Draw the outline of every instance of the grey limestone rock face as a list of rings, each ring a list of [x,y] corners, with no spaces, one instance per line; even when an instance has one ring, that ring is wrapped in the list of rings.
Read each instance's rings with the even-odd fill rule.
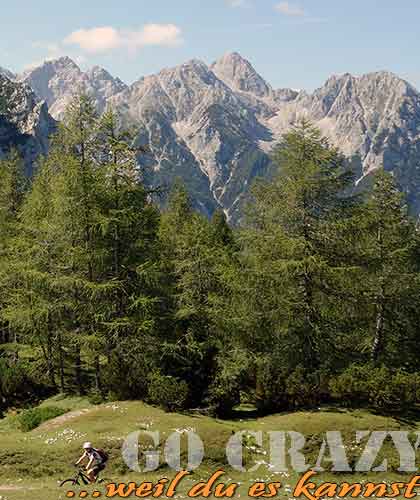
[[[48,150],[49,136],[55,130],[56,122],[49,114],[45,101],[40,101],[27,85],[13,81],[4,76],[0,75],[0,157],[4,157],[13,148],[17,148],[21,153],[24,159],[27,172],[30,174],[37,159],[42,154],[46,154]]]
[[[16,75],[12,72],[7,69],[0,67],[0,76],[3,76],[9,79],[10,80],[14,80],[16,77]]]
[[[104,109],[107,101],[110,97],[126,88],[125,84],[117,78],[113,78],[107,71],[97,66],[86,72],[82,71],[77,64],[68,57],[62,57],[55,60],[47,61],[42,65],[27,71],[18,77],[18,80],[30,86],[38,97],[47,102],[51,115],[56,119],[61,119],[69,102],[75,94],[83,92],[88,93],[94,100],[100,112]]]
[[[394,74],[384,71],[356,77],[349,74],[330,77],[323,86],[311,93],[289,89],[273,89],[242,56],[234,52],[225,55],[210,66],[199,60],[192,60],[180,65],[140,79],[129,86],[98,66],[84,72],[68,57],[50,61],[17,77],[16,81],[30,86],[41,101],[32,96],[33,106],[31,113],[19,113],[17,106],[12,122],[22,130],[35,130],[39,148],[46,146],[44,135],[48,130],[46,101],[54,118],[61,119],[66,106],[75,92],[84,91],[91,95],[100,111],[110,104],[122,114],[126,125],[133,126],[138,130],[138,141],[149,145],[150,154],[138,159],[145,170],[145,178],[152,185],[169,186],[178,177],[187,185],[197,208],[208,215],[220,207],[231,220],[238,220],[247,192],[255,177],[266,175],[270,168],[270,152],[285,132],[302,117],[309,118],[347,157],[358,157],[360,180],[382,167],[393,172],[415,213],[420,213],[420,94],[416,89]]]

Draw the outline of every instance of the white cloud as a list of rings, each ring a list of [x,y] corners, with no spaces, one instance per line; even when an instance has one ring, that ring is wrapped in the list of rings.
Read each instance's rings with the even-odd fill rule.
[[[159,24],[146,24],[140,32],[129,32],[127,38],[128,45],[136,47],[147,46],[165,46],[169,47],[176,46],[182,43],[182,33],[180,28],[173,24],[167,24],[163,25]]]
[[[81,29],[73,32],[64,39],[63,43],[66,45],[74,45],[78,47],[83,51],[90,53],[100,53],[122,48],[130,50],[136,50],[146,46],[164,46],[171,47],[176,46],[182,43],[182,32],[180,28],[173,24],[147,24],[137,31],[119,30],[110,26],[97,27],[89,29]]]
[[[305,11],[299,6],[295,4],[293,4],[287,1],[282,1],[275,6],[276,10],[277,10],[281,13],[287,16],[298,17],[305,16]]]
[[[121,36],[117,30],[108,26],[103,27],[98,27],[90,29],[81,29],[73,32],[64,39],[64,44],[69,45],[75,45],[84,51],[92,53],[103,52],[118,48],[122,43]]]

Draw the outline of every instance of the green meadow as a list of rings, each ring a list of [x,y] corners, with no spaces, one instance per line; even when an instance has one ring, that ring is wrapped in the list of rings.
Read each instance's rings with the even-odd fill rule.
[[[110,459],[104,476],[117,483],[150,481],[155,482],[162,478],[173,479],[177,473],[167,466],[162,458],[159,469],[151,473],[130,472],[122,459],[121,446],[127,435],[137,430],[159,431],[160,435],[159,451],[163,454],[165,441],[172,433],[192,430],[198,434],[204,443],[205,456],[200,467],[182,480],[177,490],[176,498],[185,498],[193,484],[208,479],[214,471],[221,469],[226,472],[219,480],[224,483],[239,482],[235,498],[248,497],[248,487],[255,481],[282,482],[277,498],[291,498],[300,474],[291,471],[287,473],[275,473],[270,467],[270,455],[267,441],[260,447],[248,434],[244,442],[244,464],[247,469],[260,465],[252,472],[237,472],[228,465],[225,452],[225,445],[232,434],[238,431],[263,431],[265,438],[268,431],[298,431],[306,436],[304,452],[308,463],[314,466],[319,453],[323,433],[329,430],[340,430],[344,438],[346,453],[350,463],[354,464],[363,449],[355,444],[355,430],[409,430],[413,432],[420,428],[417,418],[405,419],[394,416],[381,416],[365,410],[345,410],[337,408],[325,408],[309,412],[282,413],[254,419],[252,410],[242,409],[235,420],[221,420],[193,413],[167,413],[160,409],[138,402],[120,402],[92,405],[82,398],[65,398],[57,396],[42,403],[42,407],[55,406],[70,410],[63,415],[47,421],[31,431],[25,433],[19,429],[19,417],[11,412],[0,423],[0,500],[18,500],[22,499],[53,500],[66,498],[67,489],[59,487],[58,482],[75,474],[74,463],[80,455],[83,442],[90,439],[96,447],[102,447],[110,453]],[[378,464],[386,457],[389,464],[389,473],[339,474],[324,473],[317,476],[317,481],[352,482],[406,481],[413,476],[398,474],[399,456],[391,443],[385,442]],[[181,439],[181,462],[186,463],[187,454],[186,443]],[[152,442],[140,441],[140,449],[146,449]],[[105,490],[97,487],[87,488],[90,493],[98,489],[105,497]],[[81,490],[77,489],[75,493],[77,499]]]

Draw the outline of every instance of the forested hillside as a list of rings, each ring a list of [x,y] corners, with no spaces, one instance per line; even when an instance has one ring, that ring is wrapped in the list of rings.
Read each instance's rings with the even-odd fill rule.
[[[16,151],[0,162],[0,406],[2,410],[60,392],[88,394],[94,402],[106,399],[143,399],[169,409],[202,408],[224,417],[240,402],[254,402],[262,412],[309,407],[332,401],[391,408],[420,403],[419,342],[420,244],[418,232],[391,174],[380,171],[373,177],[371,189],[360,195],[351,195],[354,179],[343,156],[312,125],[304,120],[284,135],[273,156],[278,172],[271,181],[258,181],[254,188],[245,223],[240,229],[231,229],[221,211],[210,220],[193,210],[189,195],[181,183],[176,184],[163,211],[157,208],[158,189],[147,189],[134,133],[124,130],[117,114],[109,110],[98,117],[88,96],[73,99],[31,183],[23,176],[24,164]]]

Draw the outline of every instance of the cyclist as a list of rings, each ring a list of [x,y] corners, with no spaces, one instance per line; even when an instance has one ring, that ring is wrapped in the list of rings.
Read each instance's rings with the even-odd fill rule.
[[[83,460],[88,459],[88,462],[86,466],[87,475],[91,483],[96,482],[99,473],[105,469],[108,456],[102,449],[97,449],[93,447],[92,443],[88,442],[83,444],[84,453],[76,463],[76,466],[80,464]]]

